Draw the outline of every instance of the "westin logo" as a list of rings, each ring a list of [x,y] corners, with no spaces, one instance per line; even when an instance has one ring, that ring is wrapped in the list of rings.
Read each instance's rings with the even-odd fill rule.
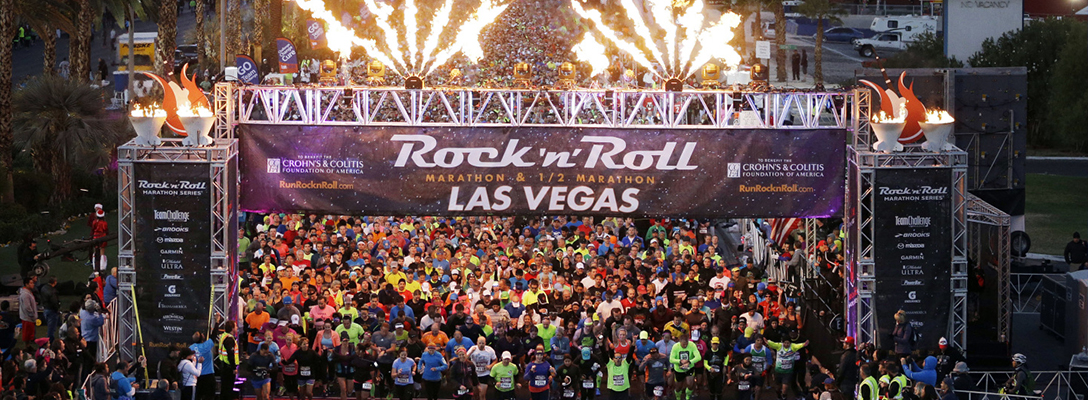
[[[271,158],[267,160],[267,173],[281,173],[281,160],[278,158]]]
[[[727,163],[727,178],[739,178],[741,175],[741,163]]]

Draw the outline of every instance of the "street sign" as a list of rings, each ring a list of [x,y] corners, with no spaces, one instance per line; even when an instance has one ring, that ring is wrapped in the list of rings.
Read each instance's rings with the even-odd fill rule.
[[[763,59],[767,59],[771,58],[771,45],[770,41],[756,41],[756,58]]]

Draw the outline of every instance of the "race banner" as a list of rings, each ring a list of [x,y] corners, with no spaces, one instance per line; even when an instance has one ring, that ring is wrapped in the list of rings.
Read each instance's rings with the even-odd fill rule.
[[[952,263],[952,170],[948,168],[921,168],[917,169],[878,169],[875,174],[873,214],[874,233],[873,250],[875,269],[875,304],[873,308],[877,325],[877,343],[884,349],[893,349],[892,334],[896,324],[894,314],[901,308],[919,336],[914,348],[936,350],[938,339],[947,336],[949,308],[951,295],[950,282]]]
[[[298,59],[295,45],[288,38],[276,38],[277,48],[277,56],[280,73],[296,73],[299,71],[298,66]]]
[[[149,365],[157,365],[158,361],[167,358],[169,346],[189,347],[194,332],[208,332],[208,323],[211,291],[210,287],[211,227],[210,217],[211,195],[209,164],[135,162],[133,168],[135,194],[133,206],[136,218],[134,240],[135,300],[138,312],[138,320]]]
[[[528,127],[512,128],[468,127],[431,128],[244,125],[239,125],[241,189],[241,208],[248,211],[309,211],[338,214],[344,213],[434,215],[540,214],[711,217],[718,218],[756,216],[809,217],[842,216],[846,130],[798,130],[625,129]]]
[[[238,72],[238,81],[248,84],[259,84],[259,73],[257,65],[251,57],[244,55],[236,55],[236,65]]]
[[[325,47],[326,45],[325,29],[321,21],[312,18],[306,20],[306,27],[309,40],[311,45],[311,49],[316,49]]]

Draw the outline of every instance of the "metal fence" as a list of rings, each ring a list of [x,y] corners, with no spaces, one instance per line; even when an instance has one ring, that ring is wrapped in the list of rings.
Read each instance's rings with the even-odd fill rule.
[[[117,300],[115,299],[108,304],[107,309],[110,311],[104,316],[105,320],[99,331],[99,336],[97,354],[97,362],[105,362],[111,358],[117,351],[118,338],[117,309]]]
[[[961,400],[1043,400],[1043,396],[1012,395],[1010,394],[972,391],[965,391],[959,390],[955,392],[958,399]]]
[[[1039,313],[1042,305],[1041,299],[1044,291],[1044,280],[1048,280],[1056,282],[1056,278],[1062,275],[1035,273],[1012,273],[1010,276],[1011,302],[1013,313]],[[1056,283],[1063,286],[1065,283]]]
[[[1035,396],[1047,400],[1083,400],[1088,393],[1088,371],[1032,371],[1035,381]],[[1000,390],[1015,371],[973,371],[969,374],[975,381],[979,389],[992,395]],[[988,400],[997,400],[1001,397],[989,397]],[[1007,395],[993,395],[999,396],[1014,397]]]

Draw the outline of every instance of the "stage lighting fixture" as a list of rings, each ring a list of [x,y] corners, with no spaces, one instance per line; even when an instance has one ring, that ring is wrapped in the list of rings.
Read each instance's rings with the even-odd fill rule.
[[[703,88],[716,88],[720,86],[719,80],[721,75],[719,66],[713,63],[709,63],[702,68],[702,81],[701,83]]]
[[[457,68],[453,68],[449,74],[449,78],[446,85],[454,86],[458,86],[462,85],[463,77],[461,70]]]
[[[319,83],[323,84],[332,85],[336,84],[338,72],[337,64],[332,60],[326,60],[320,62]]]
[[[683,88],[683,81],[677,78],[671,78],[665,81],[664,86],[665,90],[671,92],[682,92]]]
[[[564,89],[573,89],[577,83],[575,82],[576,74],[575,65],[569,62],[563,62],[559,68],[559,79],[556,85]]]
[[[529,87],[531,86],[532,70],[532,66],[525,62],[520,62],[515,64],[514,69],[514,75],[515,79],[514,82],[515,86]]]
[[[409,76],[405,79],[405,89],[414,90],[423,89],[423,82],[421,78],[417,76],[413,75]]]
[[[367,64],[367,80],[368,84],[375,85],[384,84],[385,69],[384,65],[380,61],[374,60]]]
[[[769,70],[766,66],[758,62],[751,66],[750,74],[750,78],[752,82],[761,82],[766,83],[769,79]]]

